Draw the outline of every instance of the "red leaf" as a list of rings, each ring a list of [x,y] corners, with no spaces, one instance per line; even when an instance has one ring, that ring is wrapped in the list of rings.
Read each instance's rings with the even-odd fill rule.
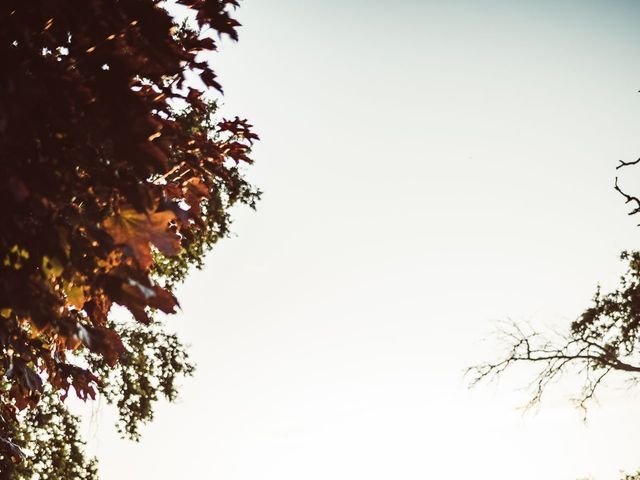
[[[175,219],[175,215],[168,210],[152,213],[141,213],[133,209],[122,209],[119,214],[108,218],[103,223],[103,227],[111,236],[116,244],[129,246],[133,255],[144,270],[148,270],[152,262],[150,244],[155,245],[163,254],[171,256],[180,253],[180,236],[168,229],[168,224]]]

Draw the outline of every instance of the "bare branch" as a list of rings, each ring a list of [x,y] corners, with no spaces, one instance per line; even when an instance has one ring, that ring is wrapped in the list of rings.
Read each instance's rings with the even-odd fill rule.
[[[594,399],[596,390],[604,379],[613,369],[613,367],[608,367],[601,373],[594,378],[591,377],[589,368],[587,371],[587,379],[582,392],[581,398],[576,399],[578,406],[583,412],[583,419],[586,420],[588,402]]]
[[[618,169],[628,166],[635,165],[639,163],[640,163],[640,158],[637,159],[637,160],[629,162],[627,162],[620,160],[619,161],[620,164],[615,168]]]
[[[535,332],[524,332],[519,324],[513,323],[508,330],[501,331],[500,336],[508,342],[509,348],[499,361],[492,363],[485,363],[468,368],[466,373],[471,376],[470,386],[474,386],[483,381],[496,379],[512,365],[521,363],[538,364],[542,367],[527,388],[532,392],[526,408],[530,408],[539,403],[550,384],[556,380],[570,368],[574,367],[585,375],[585,381],[580,396],[576,400],[579,407],[586,411],[587,404],[593,400],[597,389],[609,373],[615,370],[636,373],[640,373],[640,365],[636,365],[622,359],[620,355],[613,353],[610,348],[591,339],[586,335],[578,335],[577,337],[565,336],[557,343],[552,342]]]
[[[497,337],[507,346],[498,361],[483,363],[469,368],[466,373],[471,377],[470,386],[474,386],[481,382],[495,379],[515,364],[529,364],[538,368],[528,386],[530,397],[526,409],[538,404],[550,385],[567,373],[577,374],[583,381],[575,402],[579,408],[586,412],[587,405],[595,400],[596,393],[610,376],[611,372],[623,372],[633,385],[640,386],[640,251],[622,252],[620,258],[628,264],[628,269],[621,279],[618,288],[604,295],[597,289],[591,305],[570,325],[566,333],[550,337],[542,335],[529,326],[511,322],[502,325]],[[629,197],[635,202],[640,206],[640,199]]]
[[[628,215],[632,215],[637,214],[640,210],[640,200],[638,197],[630,195],[626,193],[619,187],[618,182],[618,177],[615,177],[615,182],[614,186],[615,190],[619,192],[623,197],[624,195],[627,204],[633,202],[637,205],[630,213],[629,211]]]

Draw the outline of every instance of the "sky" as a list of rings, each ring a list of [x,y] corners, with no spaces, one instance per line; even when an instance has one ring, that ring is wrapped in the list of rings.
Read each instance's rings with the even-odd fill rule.
[[[505,480],[615,479],[640,467],[636,438],[640,423],[639,393],[614,380],[602,393],[585,421],[571,401],[572,379],[552,389],[538,410],[523,412],[531,370],[516,370],[498,382],[469,389],[465,367],[500,356],[500,345],[492,334],[501,321],[510,319],[561,331],[588,305],[597,285],[613,287],[624,266],[617,260],[621,250],[637,248],[640,231],[613,186],[617,161],[636,159],[640,149],[640,31],[637,26],[640,4],[633,1],[511,1],[245,0],[236,14],[242,24],[239,43],[222,41],[222,52],[210,58],[225,89],[223,113],[248,117],[261,137],[247,176],[265,192],[256,212],[240,208],[235,211],[234,235],[215,247],[202,271],[194,272],[178,292],[183,311],[167,321],[169,330],[180,332],[198,366],[195,378],[183,380],[180,401],[161,405],[139,444],[117,439],[111,409],[97,402],[84,428],[91,451],[100,457],[103,480],[200,478],[226,480],[480,479]],[[622,185],[634,185],[637,179],[630,170],[621,177]]]

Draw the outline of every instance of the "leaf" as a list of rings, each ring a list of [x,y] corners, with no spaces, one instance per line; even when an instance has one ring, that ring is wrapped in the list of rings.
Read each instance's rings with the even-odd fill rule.
[[[101,384],[99,379],[95,375],[89,371],[80,367],[74,365],[63,363],[59,363],[56,370],[52,376],[51,383],[57,388],[65,391],[61,399],[66,400],[70,386],[73,386],[77,396],[81,399],[86,401],[88,398],[95,399],[96,393],[94,386],[98,386]]]
[[[84,303],[83,308],[95,326],[103,326],[107,324],[108,316],[111,306],[111,300],[106,296],[102,294],[95,294],[92,298]]]
[[[64,290],[67,297],[67,303],[79,310],[83,308],[86,299],[85,292],[85,287],[74,282],[69,282],[64,285]]]
[[[42,381],[39,375],[29,367],[26,364],[23,360],[17,357],[12,357],[10,366],[5,375],[9,379],[17,382],[31,392],[41,391],[43,387]]]
[[[81,342],[92,352],[102,355],[105,359],[108,365],[112,367],[117,363],[120,356],[124,351],[124,346],[118,334],[113,330],[108,329],[104,327],[93,327],[89,325],[84,325],[79,323],[77,326],[77,335]]]
[[[199,178],[195,177],[187,181],[184,188],[184,200],[190,207],[191,212],[195,218],[199,218],[201,211],[200,204],[203,198],[210,198],[211,196],[208,188]]]
[[[22,410],[28,406],[36,406],[43,388],[42,380],[38,374],[29,367],[26,364],[22,359],[13,356],[10,365],[5,374],[6,378],[13,381],[10,391],[10,395],[14,398],[17,409]]]
[[[119,214],[108,218],[103,223],[103,227],[113,239],[116,244],[125,245],[129,247],[133,255],[144,270],[148,270],[153,261],[150,247],[151,243],[164,254],[170,256],[177,255],[181,248],[179,235],[168,229],[168,223],[175,220],[175,214],[168,210],[151,213],[141,213],[133,209],[122,209]]]
[[[159,309],[166,313],[175,313],[175,307],[179,305],[173,294],[157,285],[150,286],[146,286],[139,282],[133,279],[129,279],[127,283],[122,286],[123,293],[125,293],[125,297],[128,301],[125,305],[130,308],[133,306],[136,308],[143,308],[146,306]]]
[[[151,283],[148,276],[137,274],[133,268],[124,265],[112,271],[104,277],[105,294],[115,302],[126,307],[140,323],[149,324],[149,319],[146,309],[150,307],[159,309],[166,313],[174,313],[178,303],[176,299],[171,292]]]

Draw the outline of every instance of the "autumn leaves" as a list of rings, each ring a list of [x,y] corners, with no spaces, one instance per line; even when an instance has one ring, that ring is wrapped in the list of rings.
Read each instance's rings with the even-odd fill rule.
[[[94,398],[101,382],[91,365],[117,367],[128,347],[122,333],[126,327],[110,319],[114,302],[127,308],[138,323],[148,324],[155,310],[174,314],[179,304],[171,290],[172,280],[182,277],[190,265],[200,265],[206,249],[227,233],[230,206],[236,202],[253,205],[259,194],[245,182],[239,165],[251,163],[250,146],[258,139],[245,119],[214,120],[215,104],[200,91],[185,85],[188,71],[210,88],[221,89],[211,65],[195,57],[199,52],[217,49],[212,32],[236,38],[238,22],[231,17],[229,6],[238,6],[234,0],[192,0],[180,2],[190,9],[192,22],[178,27],[174,18],[154,1],[70,0],[66,2],[21,2],[10,0],[0,8],[0,57],[5,61],[0,76],[0,212],[4,224],[0,232],[0,366],[4,368],[6,381],[0,381],[0,458],[9,438],[7,425],[17,423],[16,411],[35,405],[45,388],[66,396],[72,388],[81,399]]]

